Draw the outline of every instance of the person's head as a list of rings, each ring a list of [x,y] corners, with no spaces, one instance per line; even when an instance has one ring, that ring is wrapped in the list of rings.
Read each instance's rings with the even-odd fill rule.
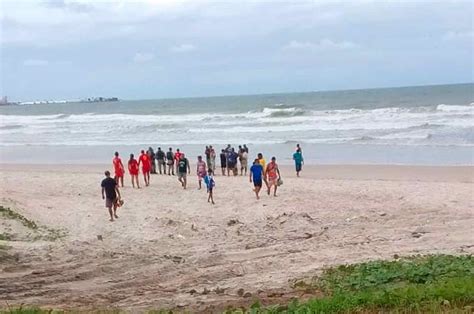
[[[143,150],[141,150],[141,154],[144,154],[146,152]]]
[[[171,152],[172,151],[172,147],[169,147],[169,151]]]
[[[245,143],[244,145],[242,146],[246,148],[247,147]]]
[[[183,160],[185,159],[185,154],[183,154],[185,153],[181,154],[180,159]]]
[[[134,154],[132,154],[134,153],[130,154],[130,160],[134,159]]]
[[[259,158],[255,159],[253,164],[259,164],[259,159],[257,159]]]
[[[110,177],[110,173],[107,169],[104,173],[107,178]]]
[[[181,152],[180,151],[179,147],[178,149],[176,149],[177,152]]]
[[[149,147],[149,150],[152,150],[152,147]]]
[[[206,149],[209,149],[209,146],[206,145]]]
[[[114,153],[115,157],[118,157],[120,155],[118,154],[120,153],[116,152]]]
[[[211,145],[208,147],[211,149],[214,147]]]
[[[158,151],[161,151],[161,147],[158,147]]]
[[[263,157],[262,153],[258,153],[257,157],[259,158],[257,159],[262,159]]]
[[[202,161],[202,156],[199,156],[197,157],[198,161]]]
[[[223,149],[220,151],[223,153],[225,153],[225,150]]]
[[[295,146],[298,148],[300,148],[300,144],[299,143]]]
[[[235,152],[234,147],[233,149],[232,147],[231,152]]]
[[[230,148],[231,146],[231,144],[228,144],[227,147]]]
[[[276,157],[272,157],[271,160],[274,164],[276,161]]]
[[[240,150],[242,147],[241,145],[238,146]]]

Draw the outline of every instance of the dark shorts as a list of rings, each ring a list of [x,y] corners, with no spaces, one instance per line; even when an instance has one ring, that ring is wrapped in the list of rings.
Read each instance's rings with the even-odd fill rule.
[[[113,199],[107,198],[106,196],[105,203],[105,207],[108,208],[112,207],[115,203],[116,205],[117,199],[117,197]]]
[[[301,171],[302,167],[302,163],[297,163],[295,164],[296,170],[297,171]]]
[[[253,182],[255,187],[262,187],[262,180],[254,180]]]
[[[226,168],[226,163],[222,163],[221,161],[221,168]]]

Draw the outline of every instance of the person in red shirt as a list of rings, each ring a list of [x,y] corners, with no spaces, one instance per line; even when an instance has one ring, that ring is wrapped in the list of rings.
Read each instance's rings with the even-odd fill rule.
[[[113,163],[115,175],[115,180],[117,184],[118,186],[120,181],[122,187],[124,187],[124,182],[123,184],[124,176],[124,167],[120,158],[118,152],[115,152],[115,156],[113,159]]]
[[[179,163],[181,159],[181,155],[182,157],[183,153],[181,153],[179,148],[177,148],[175,153],[174,156],[175,161],[176,173],[178,173],[178,163]]]
[[[138,161],[134,158],[134,154],[130,154],[130,158],[128,162],[128,168],[131,178],[133,188],[135,188],[135,181],[136,183],[138,188],[140,188],[139,183],[138,177],[139,169]]]
[[[150,179],[151,163],[150,158],[144,150],[142,150],[139,159],[138,163],[139,167],[141,163],[142,167],[142,172],[144,176],[145,185],[149,187]]]

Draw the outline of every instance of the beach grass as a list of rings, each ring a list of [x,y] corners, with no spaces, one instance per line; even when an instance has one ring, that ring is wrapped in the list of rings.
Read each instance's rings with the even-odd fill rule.
[[[344,265],[327,269],[323,271],[322,275],[306,280],[296,280],[293,284],[293,289],[310,292],[317,291],[324,296],[303,302],[296,299],[287,304],[262,307],[258,301],[250,309],[229,309],[226,313],[344,313],[360,312],[375,313],[382,311],[397,313],[418,312],[444,313],[448,312],[459,313],[474,310],[474,256],[429,255],[431,256],[418,256],[399,259],[392,261],[374,261],[350,265]]]
[[[5,218],[10,219],[17,220],[19,221],[26,227],[34,230],[38,228],[37,224],[33,221],[28,219],[22,215],[15,211],[7,207],[0,205],[0,214],[4,216]]]
[[[40,226],[34,221],[27,218],[21,214],[11,208],[0,205],[0,215],[7,219],[15,220],[20,222],[24,226],[34,232],[31,241],[39,240],[54,241],[59,239],[65,237],[67,233],[61,229],[51,228],[44,226]],[[12,241],[16,240],[14,235],[7,233],[0,233],[0,240],[7,241]]]
[[[292,285],[292,289],[323,296],[303,301],[294,298],[290,303],[262,306],[259,300],[255,300],[254,304],[247,308],[230,308],[223,312],[227,314],[250,313],[264,313],[268,314],[281,313],[295,314],[304,313],[376,313],[384,312],[395,313],[471,313],[474,309],[474,257],[470,255],[457,256],[447,255],[431,255],[402,258],[391,261],[374,261],[328,268],[320,275],[312,278],[295,280]],[[0,311],[0,313],[51,313],[51,310],[45,310],[37,308],[18,308]],[[172,311],[156,310],[149,313],[175,313]],[[52,313],[60,313],[59,310]]]

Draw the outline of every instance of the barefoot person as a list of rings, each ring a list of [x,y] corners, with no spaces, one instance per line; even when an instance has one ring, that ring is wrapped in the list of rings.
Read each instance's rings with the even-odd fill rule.
[[[215,183],[212,173],[213,175],[213,170],[209,168],[208,173],[204,178],[204,181],[207,187],[208,197],[208,202],[212,202],[213,206],[215,203],[213,197],[213,188],[215,187]]]
[[[249,179],[252,184],[253,181],[254,187],[254,191],[256,195],[257,200],[260,199],[259,195],[262,185],[263,172],[263,168],[260,163],[258,159],[255,159],[252,166],[251,167],[249,173]]]
[[[142,172],[144,177],[145,185],[145,186],[149,186],[150,181],[150,177],[151,165],[150,158],[147,153],[146,154],[144,150],[142,150],[139,159],[138,163],[139,167],[141,163],[142,168]]]
[[[266,161],[263,157],[263,155],[262,153],[258,153],[257,158],[259,162],[263,169],[263,180],[267,188],[268,188],[268,182],[265,174],[266,168]]]
[[[296,173],[298,178],[300,176],[299,174],[302,169],[302,165],[304,162],[304,161],[301,150],[300,151],[299,147],[293,155],[293,159],[295,163]]]
[[[105,206],[108,210],[110,215],[110,221],[114,221],[114,218],[118,218],[116,211],[118,206],[118,201],[120,198],[120,193],[118,187],[118,185],[115,180],[110,177],[110,171],[105,171],[106,178],[101,182],[102,199],[105,199]]]
[[[280,172],[277,164],[276,163],[276,158],[272,156],[271,162],[267,165],[265,173],[265,175],[267,178],[268,186],[267,190],[267,194],[270,195],[271,187],[274,186],[274,196],[277,196],[276,193],[278,185],[278,182],[281,178]]]
[[[120,181],[121,184],[121,187],[124,187],[124,167],[122,162],[119,156],[119,152],[115,152],[115,156],[113,159],[113,163],[115,175],[115,179],[118,186]]]
[[[248,154],[245,149],[242,149],[241,158],[240,156],[241,170],[241,175],[247,175],[248,163]]]
[[[161,150],[161,147],[158,147],[158,149],[156,153],[156,157],[158,165],[159,174],[161,175],[164,171],[164,174],[166,174],[165,155],[164,151]],[[163,171],[162,173],[162,169],[163,167]]]
[[[179,148],[177,149],[176,150],[176,151],[174,155],[176,170],[177,173],[178,171],[178,164],[181,159],[181,157],[182,153],[181,153]]]
[[[226,154],[224,149],[221,150],[220,159],[221,163],[222,175],[225,176],[225,174],[227,163],[227,159]]]
[[[174,166],[174,154],[171,147],[170,146],[169,150],[166,155],[167,162],[168,168],[168,176],[175,175]]]
[[[202,160],[202,156],[198,156],[198,159],[196,168],[198,180],[199,187],[199,191],[202,187],[202,181],[203,179],[206,175],[206,163]],[[209,169],[211,169],[210,167]]]
[[[137,188],[140,188],[139,183],[138,177],[139,169],[138,161],[134,158],[134,154],[130,154],[130,158],[128,162],[128,167],[129,173],[131,177],[131,180],[133,188],[135,188],[135,181],[137,185]]]
[[[185,155],[181,153],[179,162],[177,164],[177,170],[178,180],[182,185],[183,188],[186,189],[187,183],[187,173],[191,174],[189,162],[187,158],[185,158]]]

